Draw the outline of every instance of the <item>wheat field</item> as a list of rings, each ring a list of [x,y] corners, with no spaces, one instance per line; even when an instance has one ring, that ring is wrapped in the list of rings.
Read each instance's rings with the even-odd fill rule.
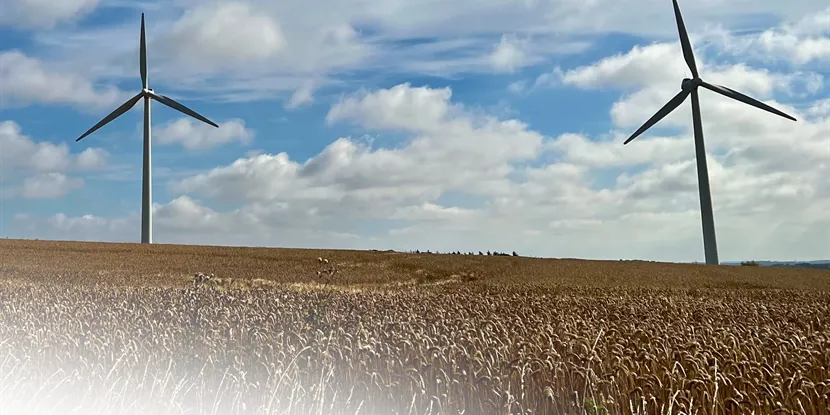
[[[830,414],[830,271],[670,264],[635,261],[597,261],[359,251],[280,249],[0,240],[0,414],[713,414]],[[193,275],[214,274],[210,281]]]

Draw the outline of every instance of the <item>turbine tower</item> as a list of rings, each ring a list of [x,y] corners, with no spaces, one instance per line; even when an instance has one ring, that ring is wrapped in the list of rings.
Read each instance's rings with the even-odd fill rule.
[[[692,99],[692,112],[698,179],[706,264],[719,264],[713,214],[704,143],[698,92],[700,86],[725,96],[791,120],[796,122],[795,118],[759,101],[727,87],[710,84],[704,81],[699,77],[691,45],[681,15],[677,0],[673,0],[674,11],[684,58],[692,74],[692,79],[686,78],[682,80],[681,91],[658,111],[623,143],[627,144],[676,109],[690,94]]]
[[[187,107],[166,96],[156,93],[148,86],[144,12],[141,17],[140,60],[140,72],[142,83],[142,90],[138,94],[131,98],[78,138],[76,142],[84,138],[131,109],[140,99],[144,99],[143,151],[142,195],[141,243],[152,243],[152,209],[151,152],[151,99],[206,123],[218,128],[218,125]]]

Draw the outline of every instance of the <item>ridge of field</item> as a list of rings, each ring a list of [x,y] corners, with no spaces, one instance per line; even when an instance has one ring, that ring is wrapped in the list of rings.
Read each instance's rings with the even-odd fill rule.
[[[424,280],[435,282],[454,279],[487,283],[603,287],[781,289],[802,289],[830,291],[830,272],[825,270],[786,268],[717,266],[639,261],[613,261],[443,254],[417,254],[388,251],[373,251],[239,247],[121,243],[106,243],[2,239],[0,243],[0,280],[18,280],[36,281],[46,278],[53,282],[64,282],[78,284],[96,284],[181,286],[187,284],[195,272],[212,273],[218,277],[246,281],[261,280],[279,283],[299,283],[314,282],[318,258],[328,258],[339,270],[332,283],[342,285],[362,285],[402,283]]]

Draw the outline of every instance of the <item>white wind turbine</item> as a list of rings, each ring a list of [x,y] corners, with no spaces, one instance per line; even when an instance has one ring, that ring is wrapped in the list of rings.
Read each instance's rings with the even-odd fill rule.
[[[690,95],[692,99],[692,113],[697,166],[704,246],[706,264],[719,264],[714,224],[713,212],[706,159],[698,92],[700,86],[722,95],[791,120],[796,121],[793,117],[759,101],[727,87],[710,84],[702,80],[699,76],[689,38],[683,22],[677,0],[673,0],[674,11],[683,53],[684,59],[692,73],[693,79],[683,79],[681,85],[681,91],[648,120],[623,143],[627,144],[673,111]]]
[[[142,187],[142,200],[141,243],[152,243],[152,229],[151,154],[151,98],[165,105],[213,126],[218,128],[218,125],[187,107],[166,96],[156,93],[148,87],[144,13],[141,14],[140,65],[140,73],[142,81],[142,91],[127,101],[82,135],[75,142],[79,141],[131,109],[140,99],[144,97],[143,156]]]

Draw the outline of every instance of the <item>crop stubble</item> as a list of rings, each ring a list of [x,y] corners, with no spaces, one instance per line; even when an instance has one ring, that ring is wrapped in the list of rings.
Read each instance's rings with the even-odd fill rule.
[[[813,414],[830,413],[830,273],[824,271],[746,267],[717,267],[639,262],[562,260],[345,251],[290,250],[1,240],[0,245],[0,414],[29,402],[28,412],[55,407],[63,413],[74,404],[85,404],[84,413],[178,413],[189,406],[200,413],[463,413],[771,413],[776,411]],[[338,282],[324,290],[315,284],[314,269],[319,255],[339,264]],[[187,279],[196,271],[216,273],[219,282],[193,288]]]

